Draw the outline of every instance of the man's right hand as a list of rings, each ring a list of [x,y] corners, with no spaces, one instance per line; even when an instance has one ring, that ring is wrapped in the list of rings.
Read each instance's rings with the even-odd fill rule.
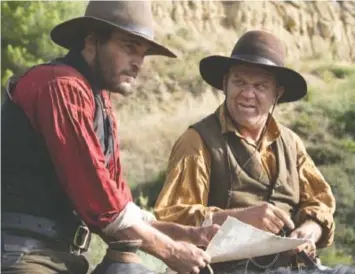
[[[205,252],[201,249],[198,248],[194,245],[189,243],[183,242],[175,242],[172,255],[164,261],[169,267],[169,268],[179,273],[189,273],[198,274],[202,268],[206,267],[206,265],[210,263],[210,256]]]
[[[275,234],[279,234],[282,229],[285,225],[291,230],[292,230],[296,227],[288,214],[284,212],[284,211],[269,203],[265,202],[260,205],[240,210],[235,211],[231,216],[235,217],[241,221],[249,224],[255,227],[265,231],[271,232]]]

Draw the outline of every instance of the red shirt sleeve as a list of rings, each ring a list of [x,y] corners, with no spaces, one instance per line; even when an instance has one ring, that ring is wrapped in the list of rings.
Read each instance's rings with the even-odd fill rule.
[[[93,92],[84,78],[75,70],[67,66],[40,66],[27,73],[19,82],[13,94],[13,100],[20,105],[31,122],[36,132],[40,133],[44,139],[50,154],[62,187],[65,192],[69,197],[76,211],[87,225],[94,231],[99,231],[108,225],[132,198],[130,190],[122,177],[119,154],[116,123],[114,123],[114,137],[116,141],[113,158],[107,169],[105,165],[105,158],[99,141],[94,130],[93,124],[95,111],[95,105]],[[108,108],[108,114],[114,119],[111,108]],[[118,172],[116,177],[114,172]]]

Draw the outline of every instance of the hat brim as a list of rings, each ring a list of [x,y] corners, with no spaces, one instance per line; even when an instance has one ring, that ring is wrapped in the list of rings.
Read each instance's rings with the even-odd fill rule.
[[[231,65],[240,64],[255,64],[266,68],[274,73],[278,81],[278,83],[284,87],[284,92],[278,102],[279,103],[297,101],[306,95],[307,91],[307,85],[305,79],[297,72],[291,69],[270,64],[264,60],[249,60],[242,56],[225,57],[225,56],[214,55],[205,58],[200,61],[200,73],[202,78],[210,85],[218,89],[223,90],[223,79]]]
[[[173,52],[159,43],[155,41],[149,37],[139,32],[129,29],[123,27],[112,23],[108,21],[94,17],[87,16],[83,16],[66,21],[58,25],[53,28],[50,34],[51,39],[57,44],[67,49],[70,49],[77,44],[80,40],[84,39],[87,34],[93,31],[97,30],[99,31],[105,29],[119,30],[124,32],[141,38],[147,42],[151,45],[151,50],[149,51],[149,55],[161,55],[173,58],[178,57]]]

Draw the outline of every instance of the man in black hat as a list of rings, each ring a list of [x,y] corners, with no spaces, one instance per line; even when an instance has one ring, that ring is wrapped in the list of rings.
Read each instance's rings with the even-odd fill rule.
[[[170,156],[166,180],[156,204],[155,211],[160,220],[199,226],[210,216],[213,223],[222,224],[227,216],[232,216],[255,227],[278,235],[285,229],[290,231],[289,236],[299,238],[309,237],[313,243],[302,246],[297,250],[315,257],[315,247],[325,247],[333,242],[335,201],[330,187],[312,161],[299,137],[289,129],[275,121],[273,114],[275,106],[279,103],[296,101],[306,94],[307,86],[303,77],[298,73],[284,66],[284,50],[281,41],[272,34],[262,31],[249,31],[238,40],[230,57],[220,56],[210,56],[201,60],[200,71],[202,78],[213,87],[224,91],[226,98],[224,102],[215,112],[190,127],[175,143]],[[288,254],[281,254],[276,261],[274,256],[254,260],[249,266],[259,270],[270,267],[295,265],[293,257]],[[242,268],[246,262],[238,262]]]
[[[196,273],[210,261],[209,256],[195,245],[205,246],[217,229],[218,225],[203,229],[159,222],[148,223],[147,214],[133,203],[131,193],[122,176],[116,125],[108,92],[129,95],[132,91],[132,83],[139,72],[146,55],[160,55],[176,57],[172,52],[153,40],[153,21],[149,2],[123,1],[93,1],[88,4],[85,16],[66,21],[52,29],[51,37],[54,42],[70,50],[65,57],[32,68],[18,79],[11,78],[7,90],[7,97],[2,108],[2,273],[86,273],[89,264],[82,254],[88,249],[91,231],[100,235],[109,246],[107,256],[95,273],[147,273],[147,269],[140,265],[134,252],[140,248],[164,261],[169,267],[179,272]]]

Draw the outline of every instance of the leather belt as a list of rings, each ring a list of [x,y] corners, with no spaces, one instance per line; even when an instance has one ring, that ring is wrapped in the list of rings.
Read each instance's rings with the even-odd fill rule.
[[[3,250],[7,252],[23,252],[27,253],[35,251],[50,249],[66,252],[70,252],[70,246],[68,243],[67,245],[63,243],[55,242],[47,240],[40,240],[33,238],[25,236],[14,235],[6,232],[2,232],[2,242]]]
[[[43,240],[49,240],[52,242],[60,242],[65,245],[71,246],[72,253],[82,253],[88,250],[90,242],[91,234],[87,226],[80,224],[79,222],[75,225],[69,226],[66,224],[62,224],[47,218],[30,215],[30,214],[2,212],[2,230],[10,232],[13,234],[25,235],[29,237],[29,239],[36,238]]]

